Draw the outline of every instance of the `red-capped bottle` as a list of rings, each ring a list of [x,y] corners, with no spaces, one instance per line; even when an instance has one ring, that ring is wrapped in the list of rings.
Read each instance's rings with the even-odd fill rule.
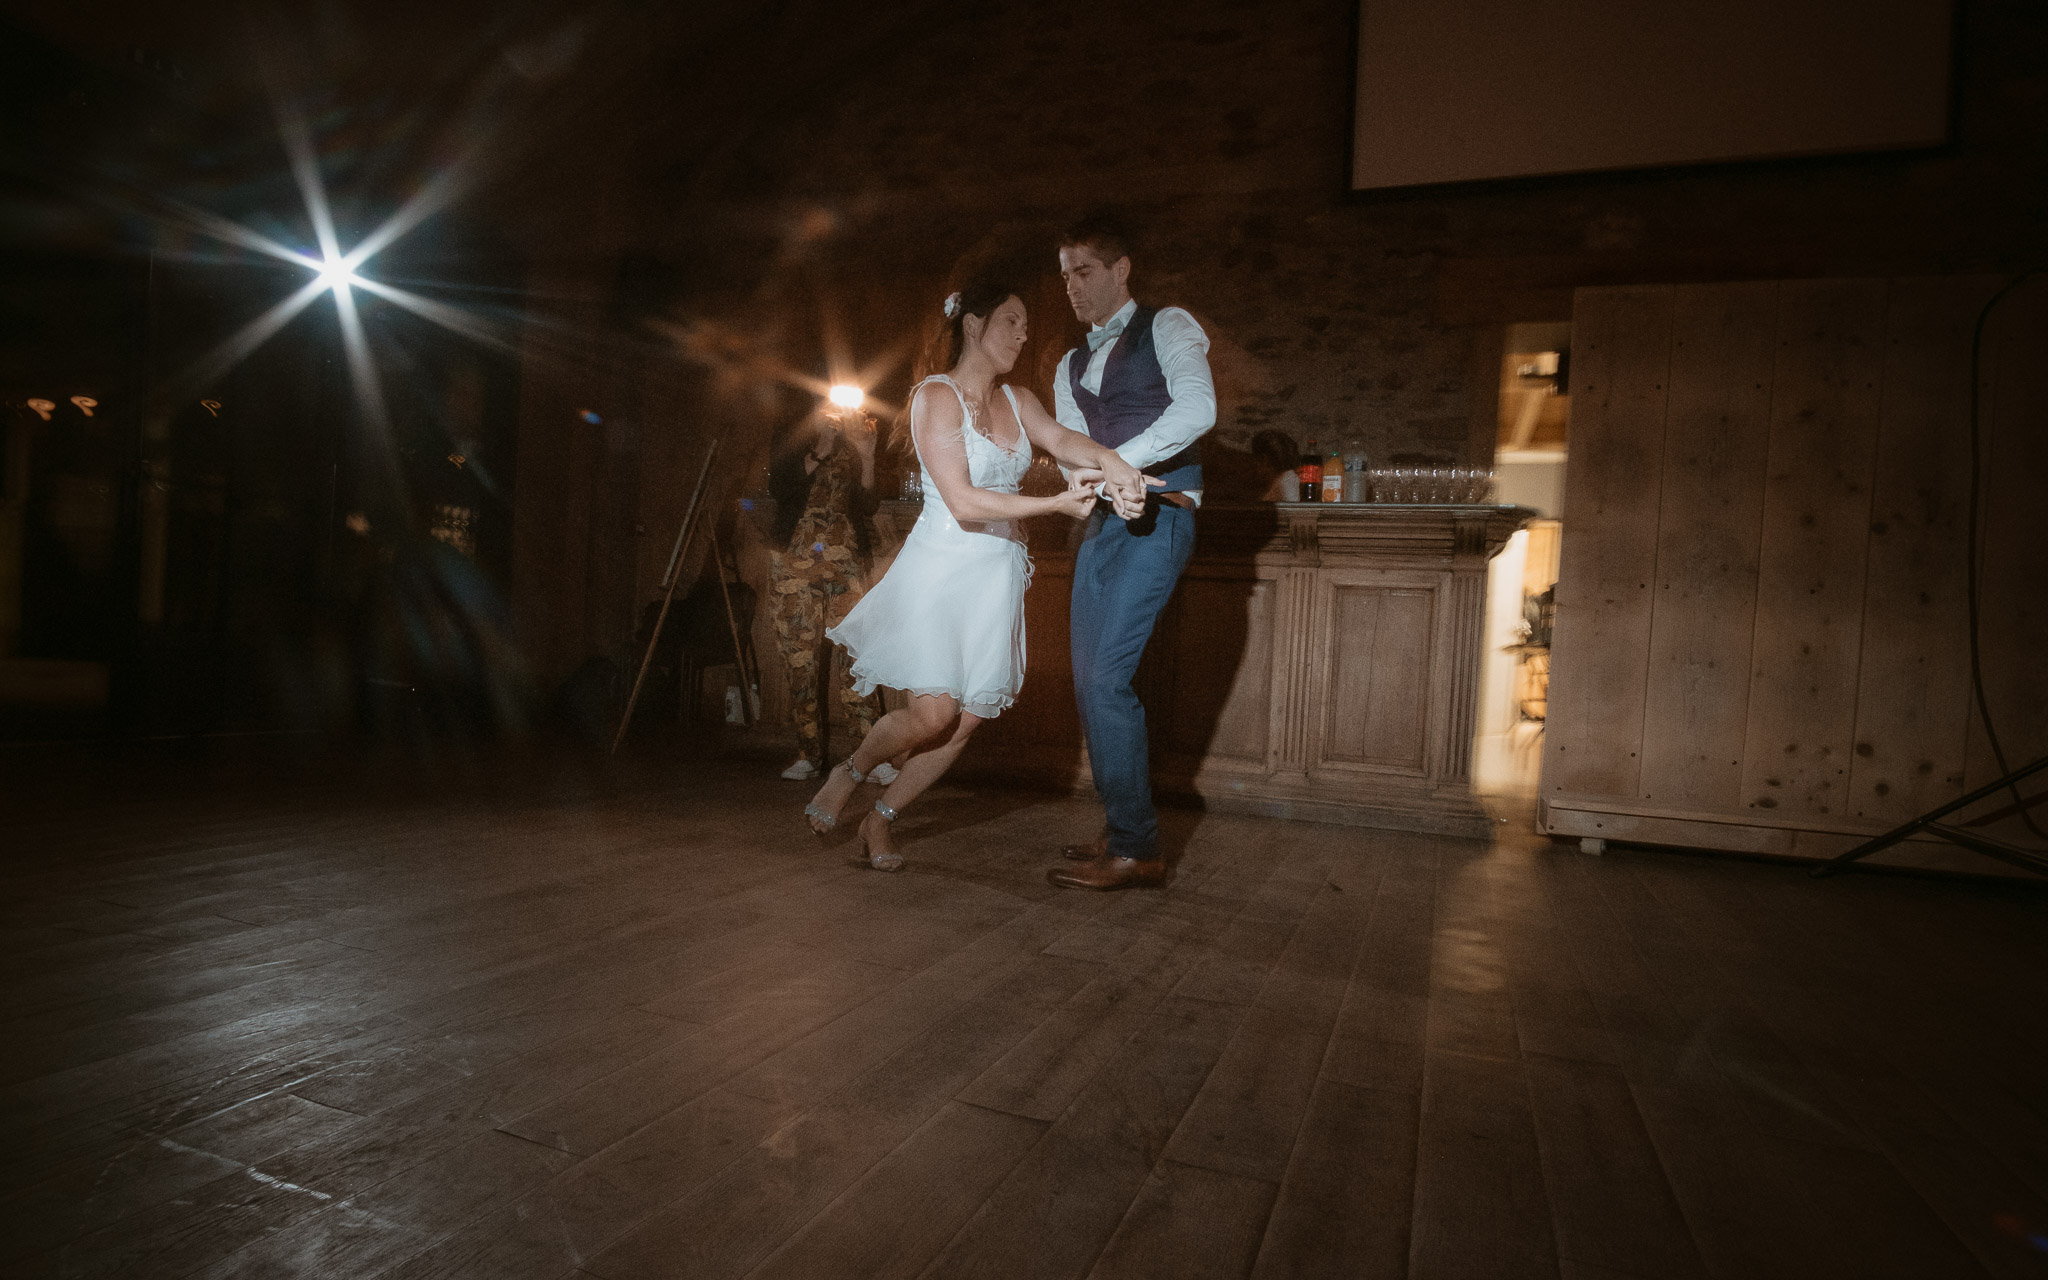
[[[1316,502],[1321,500],[1322,479],[1324,461],[1315,440],[1311,438],[1297,465],[1297,476],[1300,486],[1299,500],[1305,502]]]

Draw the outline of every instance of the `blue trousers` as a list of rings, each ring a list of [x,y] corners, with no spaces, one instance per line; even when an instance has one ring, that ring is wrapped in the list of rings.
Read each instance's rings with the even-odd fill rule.
[[[1195,528],[1194,511],[1153,499],[1142,519],[1126,522],[1102,505],[1090,517],[1075,563],[1071,611],[1071,648],[1075,691],[1096,790],[1104,805],[1110,855],[1146,859],[1158,857],[1158,822],[1151,789],[1145,712],[1132,683],[1155,625],[1193,551]]]

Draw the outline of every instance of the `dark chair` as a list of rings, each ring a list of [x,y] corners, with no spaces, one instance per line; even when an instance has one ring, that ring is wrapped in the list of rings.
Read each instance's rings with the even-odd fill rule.
[[[732,643],[735,620],[749,669],[753,664],[751,634],[757,599],[753,588],[742,582],[728,582],[722,594],[716,577],[700,578],[672,608],[648,676],[651,683],[660,668],[664,679],[664,705],[675,706],[680,698],[684,724],[694,723],[700,712],[702,674],[711,667],[727,664],[742,665]],[[652,601],[643,612],[639,643],[644,646],[661,604]],[[730,593],[732,618],[728,618],[725,593]],[[644,693],[643,704],[654,700]]]

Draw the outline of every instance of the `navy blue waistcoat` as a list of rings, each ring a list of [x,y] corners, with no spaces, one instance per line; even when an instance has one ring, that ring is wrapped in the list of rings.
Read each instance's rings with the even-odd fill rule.
[[[1173,401],[1154,346],[1152,324],[1158,309],[1139,306],[1112,347],[1106,361],[1099,394],[1088,391],[1081,382],[1092,352],[1085,345],[1072,351],[1066,363],[1071,392],[1093,439],[1113,450],[1150,427]],[[1175,455],[1145,468],[1146,474],[1163,478],[1165,492],[1200,489],[1203,485],[1198,446],[1192,444]]]

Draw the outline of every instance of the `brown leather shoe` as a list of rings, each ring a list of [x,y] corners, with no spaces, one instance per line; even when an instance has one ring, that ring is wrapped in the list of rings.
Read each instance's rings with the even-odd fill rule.
[[[1056,887],[1097,890],[1113,890],[1134,887],[1159,887],[1165,883],[1167,866],[1162,858],[1141,860],[1123,857],[1105,856],[1098,859],[1072,866],[1051,868],[1047,873],[1047,880]]]
[[[1074,861],[1086,862],[1095,861],[1107,856],[1107,834],[1103,833],[1086,843],[1063,846],[1060,851],[1063,858]]]

